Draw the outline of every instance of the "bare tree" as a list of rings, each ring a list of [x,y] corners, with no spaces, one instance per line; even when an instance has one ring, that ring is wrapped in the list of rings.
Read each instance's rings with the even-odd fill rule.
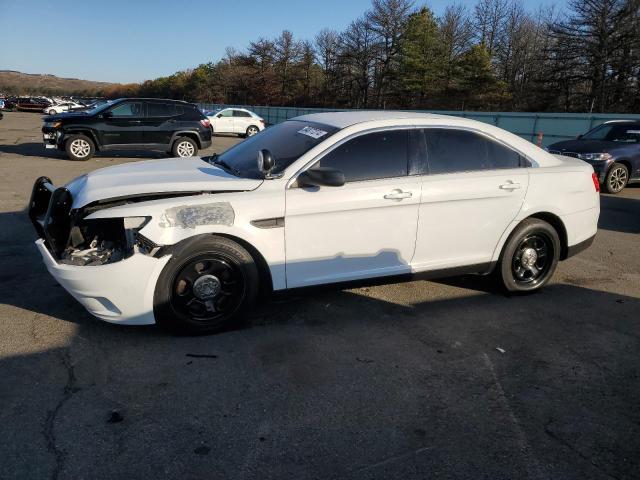
[[[375,90],[375,101],[378,106],[384,106],[386,95],[388,91],[392,70],[397,69],[398,59],[401,46],[401,39],[408,17],[413,7],[413,0],[373,0],[371,10],[366,13],[366,20],[371,30],[376,36],[376,40],[378,44],[376,61]]]

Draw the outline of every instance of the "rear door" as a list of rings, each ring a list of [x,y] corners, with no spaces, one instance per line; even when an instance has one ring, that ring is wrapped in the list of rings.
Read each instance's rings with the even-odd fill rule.
[[[144,136],[145,104],[141,101],[131,100],[116,104],[109,110],[111,116],[104,119],[104,123],[101,134],[104,145],[117,145],[140,144],[145,143]]]
[[[147,107],[146,118],[144,122],[144,143],[162,145],[169,145],[173,133],[177,127],[175,104],[160,102],[147,102]]]
[[[244,134],[249,126],[250,126],[252,117],[248,112],[241,110],[237,110],[233,109],[234,127],[234,132],[240,134]]]
[[[423,177],[414,265],[417,270],[429,270],[489,263],[502,235],[521,209],[528,185],[528,162],[514,150],[478,132],[462,129],[432,128],[423,130],[423,148],[427,150],[428,171]]]

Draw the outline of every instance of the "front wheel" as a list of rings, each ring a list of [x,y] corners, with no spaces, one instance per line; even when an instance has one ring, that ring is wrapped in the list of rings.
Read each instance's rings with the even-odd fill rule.
[[[55,115],[57,113],[55,109],[50,109],[48,113],[50,114],[48,115]]]
[[[176,140],[173,147],[172,152],[174,156],[179,157],[191,157],[197,155],[198,147],[196,143],[192,138],[186,137],[181,137]]]
[[[624,164],[618,163],[614,163],[609,170],[605,179],[604,186],[607,193],[616,194],[622,191],[626,187],[629,177],[629,173],[627,168]]]
[[[510,292],[530,292],[542,288],[551,278],[556,268],[560,257],[561,243],[557,232],[550,224],[540,219],[531,218],[523,221],[511,234],[504,247],[500,257],[498,268],[499,277],[503,286]]]
[[[252,125],[248,127],[246,131],[246,137],[250,137],[256,135],[260,131],[258,127],[253,125]]]
[[[88,137],[84,135],[72,135],[65,141],[65,149],[68,156],[71,160],[80,161],[84,161],[89,159],[95,154],[95,146],[92,140]]]
[[[257,267],[251,255],[242,246],[227,238],[212,235],[188,240],[176,250],[175,255],[163,270],[156,285],[154,299],[154,314],[158,325],[178,334],[204,334],[213,333],[231,325],[236,322],[255,300],[259,289],[259,279]]]

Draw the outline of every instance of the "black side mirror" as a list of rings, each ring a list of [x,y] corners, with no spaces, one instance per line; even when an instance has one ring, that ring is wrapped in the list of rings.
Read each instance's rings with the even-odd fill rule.
[[[583,136],[584,135],[580,134],[576,136],[577,141],[578,140],[582,138]]]
[[[306,170],[299,175],[297,179],[298,186],[303,187],[313,187],[322,186],[337,187],[345,185],[345,178],[343,172],[339,170],[327,167],[317,167]]]
[[[257,157],[257,165],[259,170],[267,177],[275,165],[275,160],[271,152],[267,149],[259,150]]]
[[[112,117],[113,115],[114,114],[110,111],[107,111],[102,114],[103,119],[104,118],[107,119]]]

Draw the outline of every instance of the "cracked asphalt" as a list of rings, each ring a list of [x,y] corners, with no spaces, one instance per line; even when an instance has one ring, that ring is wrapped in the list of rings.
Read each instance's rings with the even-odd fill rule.
[[[640,478],[640,187],[630,187],[618,196],[603,195],[599,234],[592,248],[561,264],[552,283],[539,294],[511,298],[498,293],[482,278],[464,277],[433,282],[418,280],[345,289],[330,287],[277,296],[261,304],[242,328],[209,337],[177,338],[150,327],[117,327],[93,319],[48,275],[33,244],[35,235],[24,213],[32,184],[36,177],[47,174],[57,185],[85,172],[112,164],[162,156],[137,153],[73,163],[41,147],[38,114],[8,112],[0,123],[0,479],[284,479],[425,479],[627,479]],[[238,140],[232,137],[216,137],[211,151],[221,151]]]

